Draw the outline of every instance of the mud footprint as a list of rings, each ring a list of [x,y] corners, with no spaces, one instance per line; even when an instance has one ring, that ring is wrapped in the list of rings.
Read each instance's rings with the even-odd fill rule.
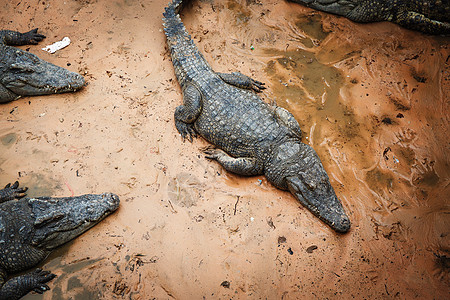
[[[395,134],[399,141],[408,143],[414,141],[417,135],[417,134],[415,131],[409,128],[403,128],[401,132]]]
[[[438,184],[440,179],[436,173],[434,167],[434,161],[429,161],[426,157],[423,161],[413,165],[413,170],[412,181],[413,185],[418,186],[423,186],[432,187]]]
[[[168,184],[168,192],[169,200],[176,204],[180,206],[189,208],[190,207],[196,205],[196,199],[198,199],[200,194],[204,187],[195,176],[187,173],[178,173]]]

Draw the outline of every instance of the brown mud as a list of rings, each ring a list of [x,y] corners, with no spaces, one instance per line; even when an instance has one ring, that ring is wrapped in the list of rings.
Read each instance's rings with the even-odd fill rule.
[[[85,234],[52,254],[41,266],[59,275],[50,284],[52,290],[42,295],[30,294],[24,299],[188,299],[207,298],[294,299],[299,298],[446,299],[449,294],[450,221],[449,216],[449,131],[450,51],[448,38],[427,36],[389,23],[360,24],[282,1],[204,0],[189,4],[182,17],[195,42],[215,70],[222,72],[240,71],[266,83],[268,88],[262,95],[265,101],[285,107],[295,115],[304,133],[304,142],[313,146],[320,156],[332,182],[352,221],[352,229],[347,235],[338,235],[301,207],[289,193],[275,189],[262,176],[245,178],[228,173],[217,164],[205,159],[199,149],[208,144],[201,139],[184,143],[174,127],[173,112],[182,100],[162,31],[161,14],[168,1],[92,0],[41,1],[14,0],[1,3],[0,28],[24,31],[37,27],[47,38],[38,46],[22,46],[44,59],[85,75],[88,85],[78,93],[24,98],[0,106],[0,184],[17,180],[30,188],[29,195],[65,196],[110,191],[118,194],[122,201],[119,211]],[[71,37],[72,44],[52,55],[39,49],[65,37]]]

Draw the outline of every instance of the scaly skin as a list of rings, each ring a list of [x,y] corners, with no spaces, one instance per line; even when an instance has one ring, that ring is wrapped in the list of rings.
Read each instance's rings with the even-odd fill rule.
[[[36,44],[46,37],[37,33],[37,28],[25,33],[13,31],[5,30],[0,31],[0,103],[3,103],[15,100],[23,96],[43,95],[76,91],[84,86],[85,82],[84,78],[78,74],[40,59],[36,55],[8,45],[19,45]]]
[[[76,197],[56,198],[47,197],[33,198],[23,198],[27,188],[19,188],[18,181],[12,185],[8,184],[4,189],[0,190],[0,300],[7,299],[18,299],[32,291],[42,293],[50,288],[45,284],[54,278],[54,274],[38,269],[29,273],[8,279],[8,274],[24,271],[33,267],[45,259],[52,250],[80,235],[98,223],[104,218],[119,207],[119,199],[116,195],[108,193],[97,195],[90,194]]]
[[[182,1],[176,0],[169,4],[164,13],[164,29],[171,52],[175,73],[180,84],[184,95],[183,104],[175,109],[175,124],[182,137],[190,140],[198,134],[217,147],[205,150],[206,157],[218,161],[226,170],[243,175],[257,175],[264,174],[272,184],[281,189],[288,190],[308,209],[337,232],[347,232],[350,227],[350,222],[330,183],[327,175],[315,151],[308,145],[301,142],[301,130],[295,118],[286,110],[280,107],[271,107],[254,94],[264,88],[263,84],[239,73],[225,74],[214,72],[198,50],[185,28],[178,14]]]
[[[446,35],[450,34],[450,0],[289,0],[287,1],[299,3],[318,10],[343,16],[355,22],[366,22],[389,21],[396,23],[406,28],[421,31],[425,33],[438,35],[439,34]]]

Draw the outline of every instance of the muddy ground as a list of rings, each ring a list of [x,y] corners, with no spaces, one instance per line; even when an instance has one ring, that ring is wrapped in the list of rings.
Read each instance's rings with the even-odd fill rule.
[[[161,13],[168,0],[81,0],[49,1],[12,0],[1,2],[0,28],[23,31],[37,27],[47,38],[38,46],[22,46],[43,59],[83,74],[89,84],[78,93],[24,98],[0,106],[0,185],[17,180],[29,188],[29,196],[67,196],[110,191],[118,194],[122,201],[119,211],[85,234],[52,254],[41,266],[59,275],[50,284],[51,290],[43,295],[30,294],[24,299],[196,299],[203,298],[296,299],[328,298],[423,299],[443,299],[449,296],[449,152],[449,131],[450,51],[448,38],[429,36],[388,23],[360,24],[283,1],[215,0],[193,1],[181,16],[196,43],[214,69],[221,72],[240,71],[266,83],[268,88],[262,95],[265,101],[285,107],[295,115],[304,132],[304,142],[313,146],[320,156],[335,189],[352,221],[352,230],[346,235],[337,235],[306,210],[288,193],[276,189],[261,176],[245,178],[228,173],[217,164],[204,158],[199,149],[208,145],[203,139],[184,143],[174,127],[173,112],[182,100],[162,31]],[[66,37],[70,37],[72,44],[52,55],[40,50],[44,46]]]

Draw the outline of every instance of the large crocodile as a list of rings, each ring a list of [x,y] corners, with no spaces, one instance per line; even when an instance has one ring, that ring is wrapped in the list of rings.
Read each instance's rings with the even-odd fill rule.
[[[198,134],[217,147],[205,149],[206,157],[218,161],[226,170],[243,175],[265,175],[270,182],[280,189],[288,190],[308,209],[337,232],[347,232],[350,227],[350,221],[334,191],[318,156],[310,146],[301,142],[301,128],[291,113],[280,107],[271,107],[254,94],[264,88],[262,83],[237,72],[229,74],[219,73],[213,71],[188,34],[180,18],[181,0],[175,0],[166,7],[164,14],[164,29],[170,49],[175,73],[183,92],[183,105],[177,107],[175,113],[175,125],[182,137],[191,141]]]
[[[0,299],[18,299],[31,291],[42,293],[50,288],[45,284],[54,278],[55,274],[39,269],[7,280],[9,274],[23,271],[33,267],[45,259],[52,250],[80,235],[98,223],[104,218],[119,207],[119,197],[110,193],[98,195],[89,194],[75,197],[55,198],[48,197],[30,198],[24,198],[26,189],[20,188],[18,182],[12,185],[8,184],[4,189],[0,190]]]
[[[19,45],[36,44],[46,36],[37,33],[37,28],[25,33],[21,33],[16,31],[4,30],[0,30],[0,103],[3,103],[15,100],[23,96],[43,95],[75,91],[83,87],[85,83],[83,76],[40,59],[35,55],[17,48],[8,45]]]
[[[287,0],[289,1],[299,3],[318,10],[343,16],[355,22],[366,22],[389,21],[396,23],[406,28],[420,31],[431,34],[442,34],[446,35],[450,34],[450,0]]]

